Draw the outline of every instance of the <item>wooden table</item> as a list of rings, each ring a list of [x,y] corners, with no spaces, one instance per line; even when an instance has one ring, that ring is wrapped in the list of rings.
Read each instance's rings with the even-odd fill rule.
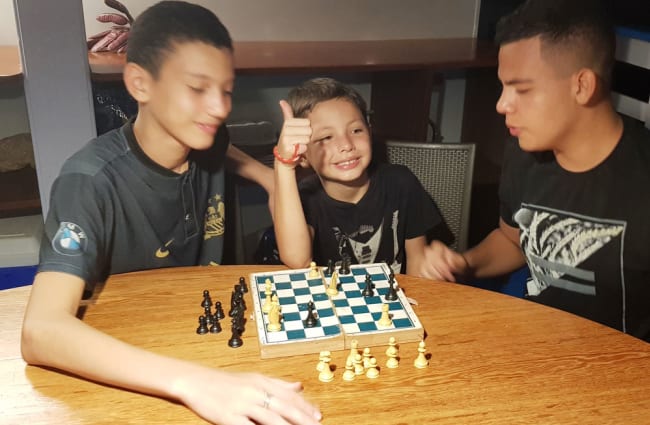
[[[209,289],[214,300],[227,300],[238,277],[252,272],[278,269],[270,266],[222,266],[170,269],[113,276],[98,297],[88,303],[84,320],[109,334],[153,351],[231,370],[259,372],[304,383],[306,396],[322,408],[325,424],[585,424],[590,423],[647,424],[650,407],[650,344],[578,317],[524,300],[461,285],[434,282],[398,275],[398,281],[408,295],[420,303],[414,307],[428,334],[426,340],[431,359],[428,369],[418,370],[411,365],[417,353],[415,342],[400,346],[401,363],[397,369],[382,368],[380,376],[375,382],[359,376],[354,382],[344,382],[341,378],[347,351],[334,352],[332,364],[336,366],[334,381],[326,384],[317,380],[317,356],[307,355],[260,361],[255,326],[247,323],[243,348],[231,349],[225,344],[230,335],[226,328],[221,334],[200,336],[195,333],[203,289]],[[111,388],[46,369],[26,365],[19,355],[19,327],[30,287],[0,291],[0,422],[15,424],[202,423],[185,407],[165,400]],[[376,347],[373,352],[381,365],[387,357]]]

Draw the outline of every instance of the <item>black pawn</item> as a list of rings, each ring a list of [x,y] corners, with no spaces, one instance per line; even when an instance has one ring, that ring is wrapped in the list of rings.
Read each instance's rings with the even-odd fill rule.
[[[209,305],[204,308],[204,316],[206,320],[206,324],[209,325],[211,325],[213,321],[213,316],[211,310],[211,306]]]
[[[198,321],[199,321],[199,325],[196,331],[199,335],[206,334],[208,331],[207,322],[205,316],[199,316]]]
[[[365,281],[365,286],[362,292],[362,296],[367,297],[371,297],[374,295],[372,279],[371,278],[367,273]]]
[[[206,307],[210,305],[211,305],[211,300],[210,295],[208,290],[204,290],[203,293],[203,300],[201,304],[201,306],[205,308]]]
[[[212,333],[219,333],[223,330],[222,329],[221,325],[218,319],[215,314],[214,319],[212,325],[209,329],[209,332]]]
[[[216,301],[215,304],[215,315],[219,321],[220,320],[225,318],[225,314],[221,303],[220,301]]]
[[[247,285],[244,277],[240,277],[239,280],[239,284],[243,293],[247,293],[248,291],[248,287]]]
[[[305,327],[309,328],[313,327],[317,325],[318,321],[314,313],[315,306],[314,305],[313,301],[309,301],[308,306],[308,312],[306,318],[303,322]]]
[[[389,279],[389,289],[385,297],[385,300],[390,301],[395,301],[398,299],[397,292],[395,287],[395,283],[394,279]]]
[[[328,277],[332,275],[335,270],[335,266],[333,261],[330,259],[329,258],[327,265],[327,267],[325,271],[325,275],[328,276]]]

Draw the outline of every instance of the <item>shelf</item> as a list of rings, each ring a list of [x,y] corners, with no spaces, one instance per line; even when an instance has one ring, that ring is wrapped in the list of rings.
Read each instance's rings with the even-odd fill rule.
[[[496,66],[497,60],[496,48],[489,42],[468,38],[452,38],[448,39],[378,40],[344,41],[311,41],[307,42],[285,41],[247,41],[234,43],[236,72],[241,75],[251,75],[293,73],[398,71],[403,70],[445,70],[490,67]],[[93,80],[106,81],[121,79],[126,54],[104,53],[89,53],[89,62]],[[18,46],[0,46],[0,79],[12,79],[21,80],[22,74]]]
[[[19,52],[19,50],[17,46],[0,45],[0,81],[22,81],[22,70]]]

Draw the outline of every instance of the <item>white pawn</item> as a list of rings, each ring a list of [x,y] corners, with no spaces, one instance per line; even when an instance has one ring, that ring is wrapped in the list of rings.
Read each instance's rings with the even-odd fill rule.
[[[318,278],[320,275],[316,262],[312,262],[314,261],[310,262],[310,269],[308,275],[309,278]]]
[[[364,369],[368,369],[366,368],[370,367],[370,362],[371,356],[370,349],[369,347],[365,347],[363,351],[363,365]]]
[[[370,379],[374,379],[378,377],[379,375],[379,371],[377,367],[377,361],[374,357],[370,359],[368,371],[367,369],[366,373],[366,377]]]
[[[346,381],[352,381],[354,380],[356,375],[354,369],[354,365],[353,363],[349,358],[346,362],[345,371],[342,376],[343,380]]]
[[[354,358],[354,363],[353,361],[355,375],[363,375],[364,371],[363,363],[361,355],[357,353]]]
[[[421,369],[427,367],[429,363],[425,355],[426,351],[426,346],[424,341],[419,342],[418,351],[418,355],[414,362],[414,366]]]
[[[330,382],[334,379],[334,375],[330,368],[329,364],[331,360],[331,358],[329,354],[325,356],[324,356],[322,360],[323,362],[323,370],[320,371],[318,378],[321,382]]]
[[[331,356],[331,352],[329,351],[321,351],[319,355],[319,361],[316,367],[316,370],[320,372],[324,369],[325,365],[324,357],[325,358]]]
[[[387,327],[391,327],[392,325],[392,319],[390,318],[389,309],[389,305],[387,304],[383,304],[382,307],[382,311],[380,319],[378,321],[378,325],[385,328]]]
[[[394,337],[389,337],[389,346],[386,351],[386,355],[388,358],[386,362],[386,368],[397,368],[399,364],[398,358],[398,351],[396,342]]]

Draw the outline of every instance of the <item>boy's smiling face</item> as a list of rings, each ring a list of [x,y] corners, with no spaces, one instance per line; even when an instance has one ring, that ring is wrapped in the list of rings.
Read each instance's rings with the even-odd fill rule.
[[[367,181],[367,168],[371,161],[372,153],[370,132],[361,112],[352,102],[344,99],[333,99],[317,104],[308,115],[312,129],[312,140],[307,149],[306,158],[310,165],[319,176],[326,190],[333,184],[342,184],[348,186],[363,184]]]
[[[234,79],[233,54],[227,49],[222,49],[200,42],[183,42],[174,44],[174,49],[165,57],[157,77],[151,80],[146,104],[148,113],[171,138],[186,148],[200,150],[209,148],[213,142],[215,134],[228,116],[231,110]]]

